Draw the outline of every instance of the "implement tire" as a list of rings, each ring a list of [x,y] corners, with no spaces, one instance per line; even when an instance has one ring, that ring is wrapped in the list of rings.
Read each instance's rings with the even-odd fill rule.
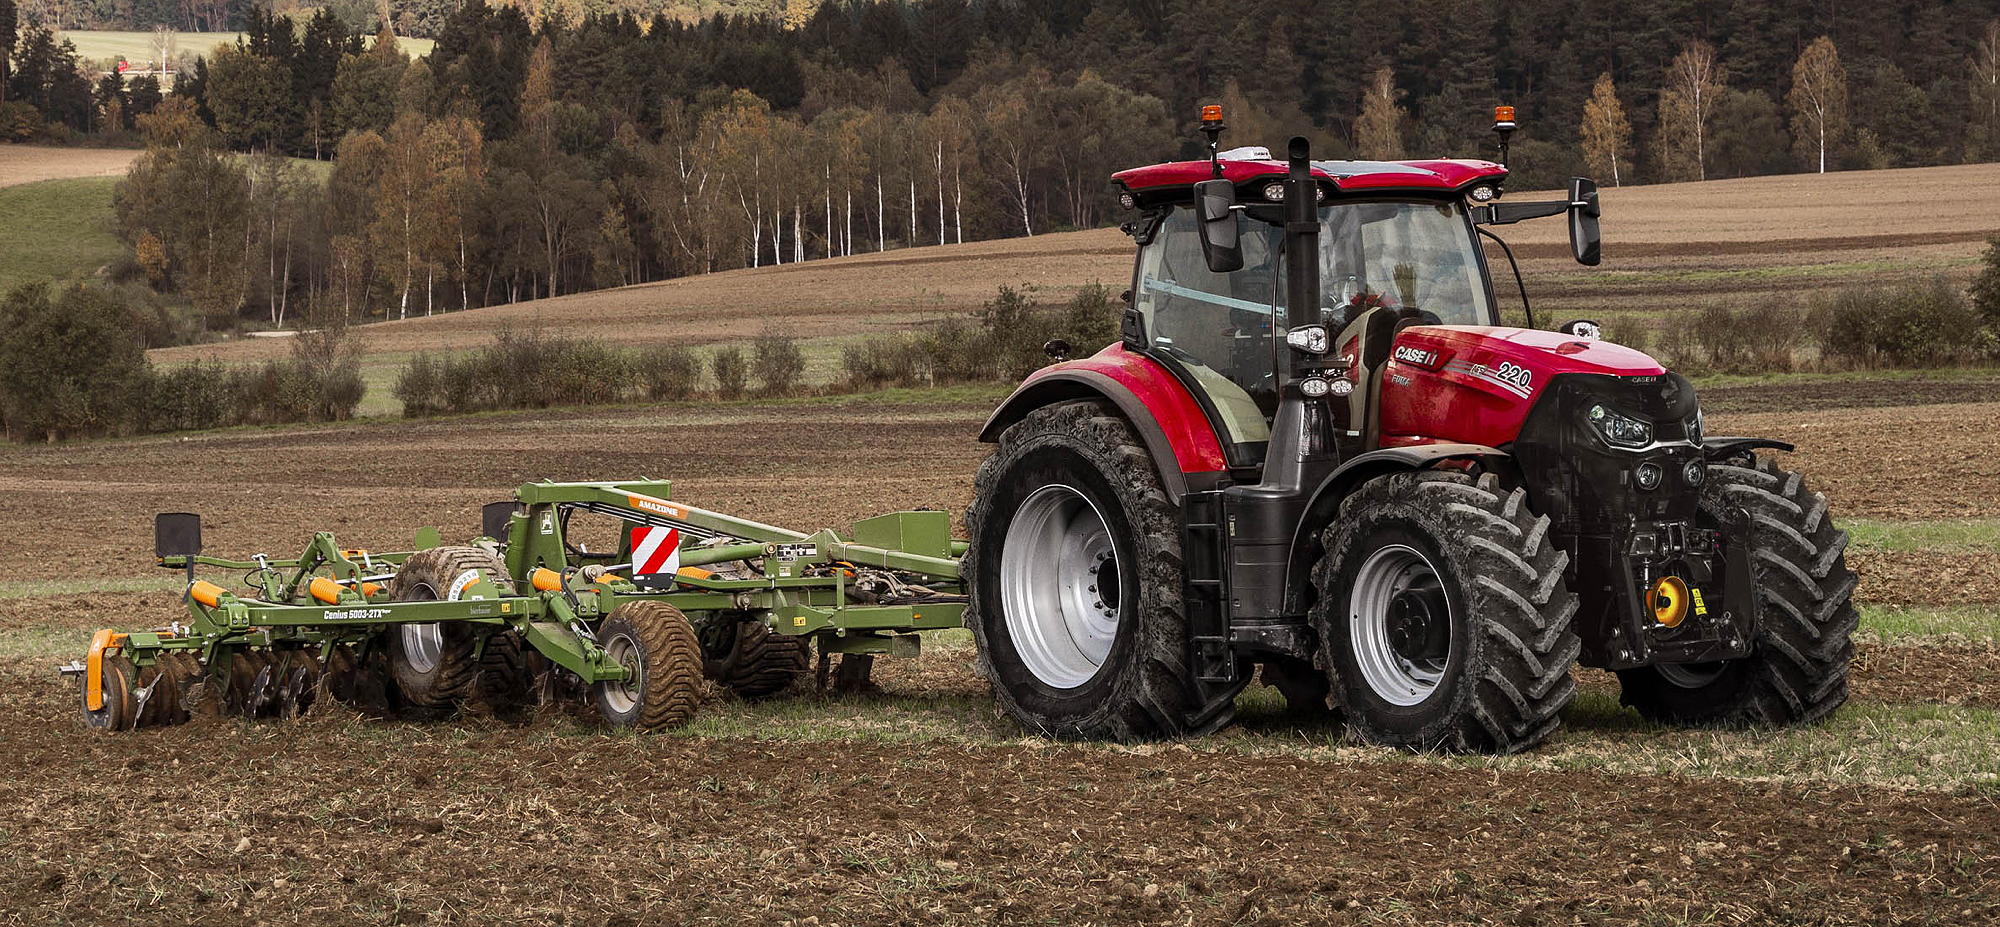
[[[1402,748],[1504,754],[1529,749],[1553,734],[1576,689],[1570,673],[1582,645],[1572,626],[1578,602],[1563,580],[1569,557],[1549,541],[1549,521],[1530,512],[1523,490],[1504,488],[1495,477],[1436,471],[1401,472],[1372,479],[1343,501],[1338,518],[1323,534],[1325,553],[1313,573],[1319,597],[1310,613],[1332,689],[1352,729],[1368,742]]]
[[[442,717],[457,711],[462,704],[476,696],[483,663],[475,656],[477,640],[471,623],[448,621],[431,624],[404,624],[386,630],[390,669],[402,698],[402,713],[415,717]],[[474,547],[438,547],[410,555],[391,583],[390,598],[396,602],[436,601],[449,599],[468,572],[483,571],[491,582],[511,591],[511,579],[502,560],[488,551]]]
[[[1753,523],[1757,615],[1754,653],[1742,659],[1681,666],[1652,666],[1620,671],[1621,700],[1651,720],[1675,725],[1780,726],[1815,723],[1827,717],[1847,699],[1852,634],[1859,619],[1851,601],[1858,579],[1843,561],[1848,535],[1833,525],[1824,495],[1809,490],[1798,473],[1781,469],[1767,457],[1743,465],[1711,465],[1700,508],[1709,527],[1717,524],[1724,505],[1747,509]]]
[[[972,539],[963,561],[970,602],[964,618],[976,641],[980,673],[991,681],[999,706],[1029,731],[1040,736],[1133,741],[1208,733],[1229,722],[1233,705],[1230,696],[1203,702],[1187,673],[1188,643],[1184,609],[1181,517],[1140,437],[1113,407],[1100,401],[1070,401],[1035,409],[1000,436],[998,449],[980,465],[967,521]]]
[[[808,642],[804,637],[783,635],[774,631],[762,620],[748,619],[735,622],[727,652],[718,659],[705,663],[705,674],[743,700],[754,700],[768,697],[787,691],[809,668]]]
[[[625,666],[632,675],[625,680],[595,683],[591,688],[592,698],[607,724],[615,729],[657,730],[683,726],[693,718],[703,692],[702,653],[697,635],[685,615],[675,607],[660,602],[640,601],[618,606],[596,629],[596,638],[612,660]]]

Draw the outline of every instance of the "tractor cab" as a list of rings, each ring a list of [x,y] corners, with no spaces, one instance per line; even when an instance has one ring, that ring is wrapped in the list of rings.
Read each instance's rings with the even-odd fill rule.
[[[1286,165],[1255,149],[1229,152],[1220,160],[1224,178],[1266,201],[1229,211],[1242,264],[1235,271],[1217,271],[1209,262],[1188,174],[1209,169],[1207,161],[1166,164],[1122,172],[1115,179],[1145,215],[1133,228],[1140,245],[1131,288],[1134,319],[1127,332],[1143,334],[1132,347],[1159,360],[1191,387],[1225,436],[1231,465],[1252,468],[1262,463],[1279,402],[1279,367],[1292,326],[1288,310],[1282,206]],[[1337,335],[1369,309],[1382,308],[1408,324],[1489,326],[1499,324],[1490,278],[1464,190],[1473,185],[1494,191],[1506,172],[1497,165],[1479,161],[1410,163],[1320,161],[1312,163],[1318,231],[1317,272],[1325,290],[1309,322]]]

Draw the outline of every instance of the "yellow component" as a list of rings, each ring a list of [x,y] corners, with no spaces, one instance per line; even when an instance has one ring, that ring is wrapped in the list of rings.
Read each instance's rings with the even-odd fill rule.
[[[329,605],[338,604],[343,590],[339,583],[328,577],[313,577],[308,586],[309,595],[316,600]]]
[[[795,616],[792,620],[794,627],[804,627],[807,623],[807,618],[804,616]]]
[[[558,591],[563,588],[562,576],[555,571],[544,568],[536,568],[531,572],[530,577],[531,584],[534,589],[545,592]]]
[[[1648,599],[1656,621],[1661,625],[1670,628],[1678,626],[1686,617],[1691,599],[1686,582],[1675,576],[1664,576],[1654,582],[1648,592]]]
[[[610,573],[604,573],[599,577],[599,581],[605,583],[621,583],[628,582],[628,580],[618,575]]]
[[[371,552],[366,549],[343,549],[341,552],[342,557],[352,560],[365,557]]]
[[[93,712],[103,708],[103,660],[106,649],[119,646],[128,636],[111,629],[101,629],[94,634],[87,653],[86,692],[86,707]]]
[[[361,585],[361,592],[366,597],[372,597],[381,592],[383,588],[379,583],[371,582],[363,582]]]
[[[207,607],[212,608],[218,607],[220,597],[228,592],[225,588],[207,581],[197,581],[190,588],[188,594],[195,601]]]
[[[706,580],[714,577],[714,572],[697,566],[684,566],[677,569],[677,575],[702,580]]]
[[[1690,588],[1690,592],[1695,616],[1706,616],[1708,613],[1705,603],[1702,591],[1698,588]]]

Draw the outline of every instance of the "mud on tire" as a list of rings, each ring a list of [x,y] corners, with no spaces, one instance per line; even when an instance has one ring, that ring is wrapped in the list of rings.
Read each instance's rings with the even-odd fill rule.
[[[1112,407],[1097,401],[1072,401],[1038,408],[1001,434],[998,449],[981,464],[975,480],[975,500],[966,516],[972,541],[963,561],[970,603],[964,618],[976,641],[980,674],[992,682],[998,705],[1031,732],[1051,737],[1138,740],[1206,733],[1222,726],[1231,718],[1231,699],[1225,696],[1204,704],[1186,680],[1187,639],[1182,598],[1183,570],[1180,513],[1163,488],[1153,460],[1130,425]],[[1063,485],[1087,500],[1104,520],[1120,569],[1114,640],[1095,673],[1075,686],[1058,687],[1041,680],[1023,659],[1002,605],[1001,567],[1009,528],[1030,494],[1050,485]]]
[[[1413,749],[1509,753],[1531,748],[1553,734],[1576,689],[1570,673],[1582,645],[1572,626],[1578,602],[1563,580],[1569,556],[1551,544],[1548,520],[1529,511],[1524,490],[1504,488],[1492,474],[1475,478],[1454,472],[1422,471],[1390,474],[1367,482],[1343,502],[1338,519],[1322,533],[1325,552],[1313,573],[1319,596],[1310,613],[1335,699],[1355,732],[1369,742]],[[1450,608],[1444,654],[1432,658],[1437,669],[1433,687],[1414,704],[1396,704],[1372,687],[1357,657],[1357,638],[1367,639],[1354,605],[1358,574],[1378,551],[1415,551],[1436,576],[1435,591]],[[1401,695],[1414,700],[1419,689]]]
[[[666,603],[643,601],[618,606],[599,626],[595,636],[611,657],[627,667],[634,675],[626,680],[594,684],[591,697],[607,724],[617,729],[652,730],[682,726],[692,719],[703,693],[702,654],[699,639],[683,612]]]
[[[761,620],[747,619],[734,622],[734,626],[725,631],[729,640],[718,657],[704,662],[704,672],[709,678],[726,687],[739,698],[751,700],[769,697],[787,691],[809,668],[809,650],[806,638],[777,633]]]
[[[1645,667],[1620,672],[1621,700],[1651,720],[1667,723],[1776,726],[1812,723],[1824,719],[1847,699],[1852,634],[1859,621],[1851,600],[1858,578],[1844,562],[1847,534],[1833,525],[1824,495],[1807,489],[1800,474],[1782,469],[1767,457],[1711,466],[1700,506],[1707,520],[1715,520],[1723,505],[1747,509],[1753,521],[1758,614],[1754,653],[1743,659],[1676,670]]]
[[[484,667],[478,656],[476,632],[467,622],[441,622],[435,625],[407,625],[386,631],[389,665],[401,697],[401,714],[417,718],[447,716],[479,694],[479,679]],[[394,578],[390,591],[392,601],[402,602],[443,600],[449,598],[454,582],[468,571],[484,571],[492,581],[506,587],[512,584],[504,563],[489,551],[474,547],[438,547],[411,555]],[[433,657],[419,645],[423,635],[436,634],[437,653]]]

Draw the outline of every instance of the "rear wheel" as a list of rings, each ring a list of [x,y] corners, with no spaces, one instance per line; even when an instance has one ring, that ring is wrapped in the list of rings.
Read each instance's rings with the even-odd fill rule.
[[[981,673],[991,680],[1000,706],[1030,730],[1046,736],[1135,740],[1207,732],[1229,721],[1230,698],[1202,701],[1184,673],[1187,643],[1182,597],[1182,552],[1179,512],[1164,490],[1152,459],[1129,424],[1112,409],[1098,402],[1067,402],[1036,409],[1001,435],[999,448],[978,470],[975,501],[967,516],[972,541],[964,559],[969,596],[966,622],[977,642]]]
[[[1755,651],[1743,659],[1698,664],[1662,665],[1619,671],[1623,701],[1651,720],[1674,724],[1779,725],[1810,723],[1825,718],[1846,700],[1852,633],[1859,620],[1850,600],[1858,579],[1843,561],[1848,536],[1833,526],[1824,495],[1807,490],[1799,473],[1782,470],[1767,458],[1710,467],[1701,505],[1706,528],[1717,526],[1724,506],[1742,507],[1752,516],[1757,611]]]
[[[613,728],[647,730],[677,727],[691,721],[700,700],[702,681],[702,654],[696,633],[684,614],[672,606],[656,602],[633,602],[617,607],[597,629],[596,637],[610,660],[627,669],[627,679],[596,683],[592,688],[592,698],[606,722]]]
[[[1323,535],[1325,552],[1314,574],[1319,596],[1311,615],[1336,699],[1354,730],[1366,741],[1405,748],[1509,753],[1533,747],[1553,733],[1576,688],[1569,674],[1581,647],[1571,625],[1577,602],[1562,580],[1568,557],[1548,540],[1548,520],[1530,513],[1522,490],[1505,490],[1495,477],[1424,471],[1392,474],[1369,481],[1343,502],[1338,519]]]

